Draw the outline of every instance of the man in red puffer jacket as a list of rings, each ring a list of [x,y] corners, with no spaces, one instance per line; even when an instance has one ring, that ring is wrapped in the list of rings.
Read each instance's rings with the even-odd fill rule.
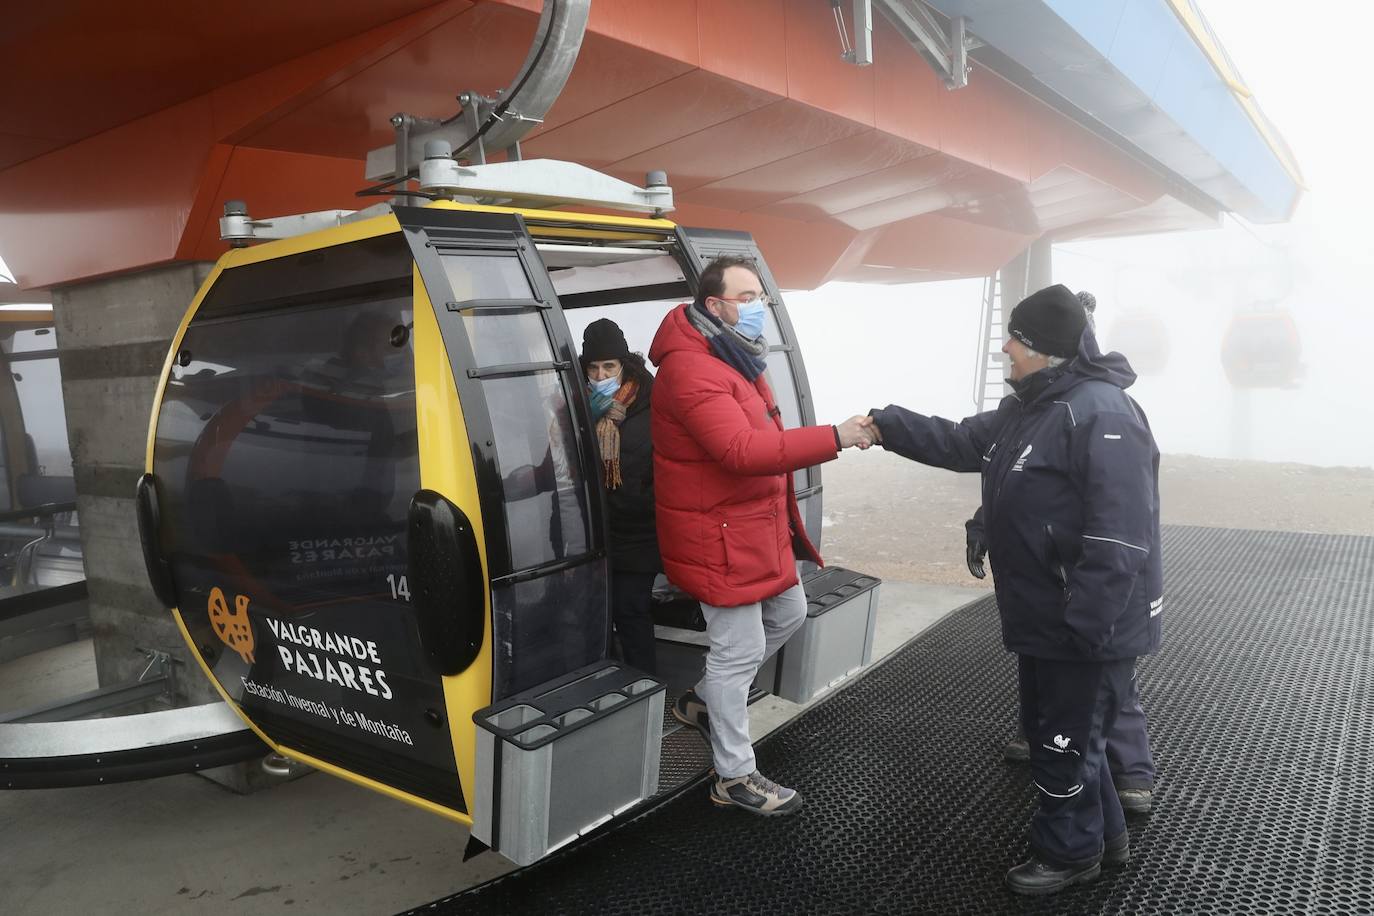
[[[710,791],[712,802],[765,815],[790,814],[801,806],[801,795],[758,774],[749,733],[747,702],[749,687],[761,666],[805,621],[806,600],[796,572],[794,549],[819,565],[821,558],[807,537],[793,490],[792,471],[834,459],[842,447],[872,445],[869,417],[854,417],[841,425],[784,430],[773,394],[765,378],[764,316],[769,301],[750,259],[727,257],[714,260],[704,271],[695,302],[674,309],[662,322],[648,354],[658,370],[651,401],[657,532],[667,578],[700,602],[710,643],[703,679],[675,703],[674,716],[699,730],[712,746],[716,775]]]

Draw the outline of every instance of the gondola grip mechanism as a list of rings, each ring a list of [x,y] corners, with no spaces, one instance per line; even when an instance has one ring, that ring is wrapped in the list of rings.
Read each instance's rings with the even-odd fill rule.
[[[447,140],[439,139],[426,140],[424,147],[424,158],[420,166],[419,185],[421,191],[451,198],[461,186],[463,177],[474,177],[476,173],[459,165],[453,158],[451,145]]]

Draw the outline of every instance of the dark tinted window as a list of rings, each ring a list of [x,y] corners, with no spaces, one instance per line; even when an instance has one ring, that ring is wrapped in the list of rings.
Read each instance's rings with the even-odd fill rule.
[[[493,422],[498,467],[502,478],[513,569],[519,570],[584,554],[589,547],[585,480],[573,434],[571,414],[559,372],[549,370],[530,374],[485,379],[482,384]]]
[[[310,251],[223,271],[201,305],[196,321],[262,310],[277,310],[327,301],[342,305],[346,300],[361,301],[384,293],[385,288],[400,283],[409,284],[413,267],[406,245],[393,234],[361,240],[355,243]]]
[[[407,328],[413,322],[409,280],[386,289],[341,290],[312,305],[272,311],[228,308],[237,317],[193,323],[185,336],[159,415],[154,469],[163,495],[163,533],[183,618],[222,686],[296,743],[385,752],[408,759],[387,764],[419,773],[453,770],[453,753],[447,730],[425,720],[425,709],[444,709],[439,679],[424,657],[405,582],[407,510],[419,482],[413,351]],[[434,798],[433,786],[422,776],[413,789]],[[389,784],[404,784],[407,777],[391,772],[382,776]]]
[[[12,384],[15,398],[4,397],[0,416],[0,511],[49,506],[44,515],[11,519],[0,534],[0,599],[51,587],[73,584],[85,578],[77,517],[74,510],[52,512],[53,505],[71,505],[76,499],[63,402],[62,381],[52,327],[0,331],[0,350],[10,378],[0,386]]]
[[[403,531],[407,506],[419,483],[412,353],[408,338],[400,348],[390,342],[394,330],[411,322],[409,295],[340,307],[290,311],[192,326],[186,334],[165,395],[158,430],[158,476],[171,491],[184,491],[186,502],[172,502],[172,518],[189,538],[178,546],[198,554],[233,553],[255,576],[271,578],[276,595],[300,606],[360,588],[376,592],[372,563],[352,564],[342,555],[312,550],[320,532],[389,541],[397,549],[383,552],[385,573],[404,571],[403,545],[393,544]]]
[[[501,698],[536,685],[544,681],[605,657],[607,634],[605,609],[606,591],[600,564],[587,563],[517,584],[493,588],[495,697]]]
[[[72,468],[62,396],[62,383],[56,350],[57,342],[51,328],[15,332],[7,352],[14,354],[11,367],[23,417],[24,430],[31,445],[30,459],[34,462],[29,472],[43,477],[65,479],[69,490]],[[75,497],[72,491],[63,494],[65,501]],[[41,354],[41,358],[29,358]]]

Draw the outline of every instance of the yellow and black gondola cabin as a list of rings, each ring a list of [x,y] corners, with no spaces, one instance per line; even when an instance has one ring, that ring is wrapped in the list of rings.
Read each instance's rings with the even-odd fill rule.
[[[724,253],[753,256],[774,299],[768,324],[770,378],[787,426],[814,422],[803,365],[781,297],[752,239],[744,233],[685,230],[668,220],[470,205],[441,201],[231,251],[219,259],[174,335],[154,405],[138,508],[150,577],[216,689],[271,747],[287,756],[470,825],[479,767],[477,712],[549,684],[564,684],[608,657],[610,638],[605,523],[594,438],[569,315],[576,309],[636,311],[652,326],[676,303],[690,298],[704,264]],[[813,538],[820,528],[819,471],[799,471],[794,482]],[[632,671],[606,682],[628,699],[660,685]]]

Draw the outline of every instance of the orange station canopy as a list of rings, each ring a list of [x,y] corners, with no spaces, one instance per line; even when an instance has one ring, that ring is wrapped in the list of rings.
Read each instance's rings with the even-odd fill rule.
[[[566,158],[642,185],[648,170],[666,169],[679,208],[669,217],[684,224],[753,231],[784,287],[809,288],[834,279],[893,282],[987,275],[1042,236],[1065,239],[1214,225],[1223,207],[1152,160],[1053,106],[992,68],[975,63],[968,87],[952,91],[887,21],[875,15],[872,67],[844,63],[830,6],[815,0],[596,0],[571,80],[545,120],[523,143],[524,158]],[[8,14],[0,49],[12,78],[0,87],[0,249],[22,288],[42,288],[178,260],[216,258],[223,250],[217,223],[225,199],[244,199],[255,217],[369,205],[381,198],[359,199],[366,152],[392,142],[391,114],[451,117],[461,90],[492,94],[509,83],[529,49],[543,4],[537,0],[304,0],[240,7],[174,1],[135,4],[76,0],[23,6]]]

